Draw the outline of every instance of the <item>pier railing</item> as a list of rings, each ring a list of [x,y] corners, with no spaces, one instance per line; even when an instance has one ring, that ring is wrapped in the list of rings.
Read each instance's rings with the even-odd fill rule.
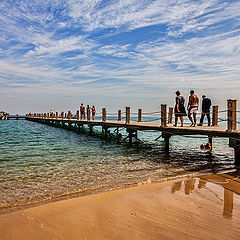
[[[146,122],[153,122],[160,121],[160,127],[166,127],[173,123],[173,113],[174,115],[173,106],[168,109],[166,104],[161,104],[160,110],[153,112],[143,112],[141,108],[136,112],[132,112],[129,106],[125,107],[125,112],[122,112],[122,110],[119,110],[115,113],[109,113],[106,108],[102,108],[100,119],[101,121],[105,122],[108,120],[113,121],[113,117],[117,121],[126,122],[124,123],[129,124],[132,122],[139,122],[137,123]],[[237,100],[228,99],[227,102],[227,110],[219,110],[219,107],[216,105],[212,106],[211,117],[212,126],[218,126],[219,123],[225,122],[227,126],[227,131],[233,131],[237,130],[238,126],[240,123],[237,119],[237,115],[240,111],[237,111]],[[54,113],[33,113],[35,114],[30,113],[25,116],[30,117],[48,119],[66,119],[70,120],[72,119],[79,120],[91,121],[91,110],[87,108],[86,115],[81,115],[79,109],[73,114],[70,110],[66,113],[62,112],[59,114],[58,112]],[[224,114],[226,114],[226,118],[218,116]],[[202,115],[199,112],[198,115]]]

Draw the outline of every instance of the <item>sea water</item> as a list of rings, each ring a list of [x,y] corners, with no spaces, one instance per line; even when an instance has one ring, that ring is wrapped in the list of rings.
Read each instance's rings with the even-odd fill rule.
[[[175,136],[170,139],[170,155],[165,155],[163,147],[163,139],[155,140],[159,137],[160,132],[145,131],[139,132],[138,137],[143,141],[139,144],[130,146],[123,141],[119,142],[116,138],[104,139],[98,134],[89,135],[87,131],[79,133],[65,129],[23,120],[11,120],[7,121],[0,121],[0,214],[36,204],[67,198],[136,185],[159,181],[184,175],[188,175],[225,170],[234,168],[233,150],[228,147],[228,139],[213,139],[214,148],[212,154],[200,150],[199,145],[207,143],[207,138],[198,138]],[[123,139],[126,133],[122,129]],[[96,126],[96,131],[102,130]]]

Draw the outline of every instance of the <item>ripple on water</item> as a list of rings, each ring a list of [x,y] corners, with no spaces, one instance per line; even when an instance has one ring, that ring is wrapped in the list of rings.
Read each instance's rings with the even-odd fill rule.
[[[211,156],[199,150],[200,144],[204,143],[202,139],[189,139],[181,137],[173,137],[171,140],[171,151],[170,155],[165,155],[163,151],[161,141],[154,141],[159,135],[159,133],[141,133],[140,138],[144,140],[148,144],[132,147],[114,142],[103,141],[98,138],[85,135],[66,130],[32,122],[22,121],[13,121],[0,121],[0,134],[1,134],[0,145],[0,211],[4,212],[8,207],[19,206],[51,199],[55,199],[68,196],[85,194],[137,184],[143,182],[161,181],[164,178],[188,173],[190,174],[194,171],[219,171],[217,170],[233,167],[233,152],[228,146],[227,140],[223,139],[214,141],[214,155]]]

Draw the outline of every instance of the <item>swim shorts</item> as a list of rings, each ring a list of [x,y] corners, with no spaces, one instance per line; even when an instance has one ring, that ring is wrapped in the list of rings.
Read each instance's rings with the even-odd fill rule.
[[[198,111],[198,106],[193,105],[191,106],[190,106],[189,110],[189,114],[196,113],[197,115]]]

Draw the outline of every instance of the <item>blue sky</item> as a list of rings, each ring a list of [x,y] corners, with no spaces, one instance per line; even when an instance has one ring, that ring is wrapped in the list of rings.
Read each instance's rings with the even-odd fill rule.
[[[112,112],[130,105],[134,110],[141,106],[145,112],[152,110],[158,110],[161,103],[174,104],[175,91],[180,90],[187,99],[189,90],[193,89],[200,96],[204,93],[211,97],[214,103],[225,109],[226,99],[236,97],[239,101],[240,72],[240,0],[180,0],[110,0],[106,1],[98,0],[6,0],[0,0],[0,108],[11,113],[46,112],[51,108],[55,111],[77,110],[81,102],[97,106],[98,112],[103,106]]]

